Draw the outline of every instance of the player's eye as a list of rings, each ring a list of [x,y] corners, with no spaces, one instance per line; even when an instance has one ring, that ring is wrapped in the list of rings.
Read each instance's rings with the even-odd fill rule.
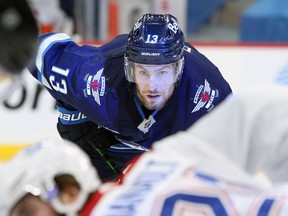
[[[144,77],[148,77],[149,76],[149,72],[145,71],[146,70],[142,70],[138,72],[140,73],[140,75]]]
[[[159,70],[158,75],[162,75],[160,76],[165,75],[168,73],[168,72],[164,70],[161,71],[160,72]]]

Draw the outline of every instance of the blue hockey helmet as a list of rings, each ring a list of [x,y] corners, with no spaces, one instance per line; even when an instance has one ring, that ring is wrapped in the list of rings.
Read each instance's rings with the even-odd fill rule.
[[[178,80],[182,72],[184,59],[183,56],[183,49],[185,41],[184,35],[180,28],[177,19],[173,16],[169,14],[145,14],[135,23],[133,28],[128,37],[127,48],[125,59],[125,69],[126,79],[131,82],[134,82],[133,69],[133,64],[165,65],[166,64],[175,64],[175,81]]]

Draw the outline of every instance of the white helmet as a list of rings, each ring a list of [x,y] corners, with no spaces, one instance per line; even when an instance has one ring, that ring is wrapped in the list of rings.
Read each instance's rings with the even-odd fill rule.
[[[39,143],[31,146],[18,153],[15,157],[1,168],[0,169],[0,216],[7,216],[14,206],[22,197],[28,193],[38,196],[43,200],[49,201],[54,209],[60,214],[75,215],[83,206],[91,192],[94,192],[100,184],[100,179],[99,179],[95,169],[92,165],[88,156],[76,145],[68,141],[44,140]],[[71,204],[63,204],[57,195],[57,185],[53,177],[65,174],[73,176],[76,180],[80,187],[80,191],[76,201]]]

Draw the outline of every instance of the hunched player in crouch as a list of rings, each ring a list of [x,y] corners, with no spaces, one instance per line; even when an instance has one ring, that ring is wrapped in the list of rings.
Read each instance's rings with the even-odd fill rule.
[[[118,177],[102,158],[103,156],[107,162],[113,160],[115,164],[108,163],[117,172],[121,172],[133,157],[151,148],[153,142],[188,128],[196,121],[210,111],[227,97],[232,92],[230,86],[223,77],[217,67],[191,45],[187,43],[175,17],[168,14],[144,14],[135,24],[129,35],[125,34],[117,37],[113,40],[99,47],[85,45],[80,47],[68,35],[60,33],[42,34],[36,62],[36,70],[31,70],[32,75],[42,83],[53,97],[58,101],[59,118],[57,127],[60,135],[64,138],[73,141],[88,153],[101,178],[105,180]]]

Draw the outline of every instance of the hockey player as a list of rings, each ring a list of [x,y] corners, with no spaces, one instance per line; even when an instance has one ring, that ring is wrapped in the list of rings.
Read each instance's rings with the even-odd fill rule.
[[[217,67],[191,45],[187,43],[175,17],[170,15],[144,14],[135,24],[129,35],[120,35],[110,42],[99,47],[89,46],[78,46],[67,34],[42,34],[36,63],[37,69],[31,71],[32,75],[41,82],[58,102],[59,118],[57,127],[61,136],[76,143],[89,154],[102,179],[115,178],[115,173],[119,173],[134,156],[150,149],[153,142],[188,128],[196,121],[220,103],[232,92],[230,87],[219,71]],[[104,162],[103,157],[108,161],[109,166]]]
[[[288,182],[288,177],[287,173],[288,167],[288,117],[287,113],[288,107],[288,89],[287,85],[260,85],[245,89],[226,100],[224,104],[219,106],[212,114],[206,116],[190,128],[186,135],[178,137],[178,139],[187,139],[192,136],[211,144],[221,152],[236,163],[240,167],[254,175],[260,172],[264,172],[273,183]]]
[[[123,215],[127,216],[134,215],[140,216],[157,215],[193,215],[222,216],[241,215],[246,216],[287,215],[288,208],[287,195],[288,135],[288,86],[264,86],[256,89],[244,91],[228,98],[212,112],[201,119],[188,130],[163,139],[153,144],[152,150],[141,155],[128,169],[123,179],[118,183],[106,183],[100,186],[97,177],[88,157],[76,146],[66,141],[62,143],[47,141],[27,149],[20,153],[0,171],[0,214],[4,216],[15,216],[28,214],[33,216],[42,215],[53,216],[62,214],[88,216]],[[251,175],[261,168],[268,176],[270,182],[261,181]],[[217,127],[213,124],[218,120]],[[218,151],[214,145],[223,152]]]
[[[237,211],[244,212],[248,209],[252,198],[260,193],[262,188],[254,182],[253,178],[227,160],[207,145],[191,145],[190,152],[190,158],[183,157],[179,151],[170,148],[148,152],[141,156],[130,169],[121,183],[106,183],[100,186],[100,181],[87,155],[76,145],[66,141],[44,140],[38,144],[33,145],[19,153],[0,169],[0,216],[34,216],[79,215],[88,216],[123,215],[127,216],[132,215],[181,215],[185,213],[206,212],[212,211],[215,215],[228,215]],[[227,176],[229,181],[218,180],[215,176],[208,176],[206,172],[200,172],[208,168],[221,177]],[[240,210],[236,205],[234,210],[229,198],[240,196],[235,200],[235,204],[242,204]],[[238,184],[248,183],[251,188],[247,189]],[[187,148],[179,148],[187,151]],[[222,175],[220,171],[224,171]]]
[[[7,98],[20,84],[20,75],[23,70],[36,54],[36,51],[38,39],[38,29],[37,24],[30,8],[26,1],[27,0],[2,0],[0,3],[0,42],[1,46],[0,51],[0,102]]]

